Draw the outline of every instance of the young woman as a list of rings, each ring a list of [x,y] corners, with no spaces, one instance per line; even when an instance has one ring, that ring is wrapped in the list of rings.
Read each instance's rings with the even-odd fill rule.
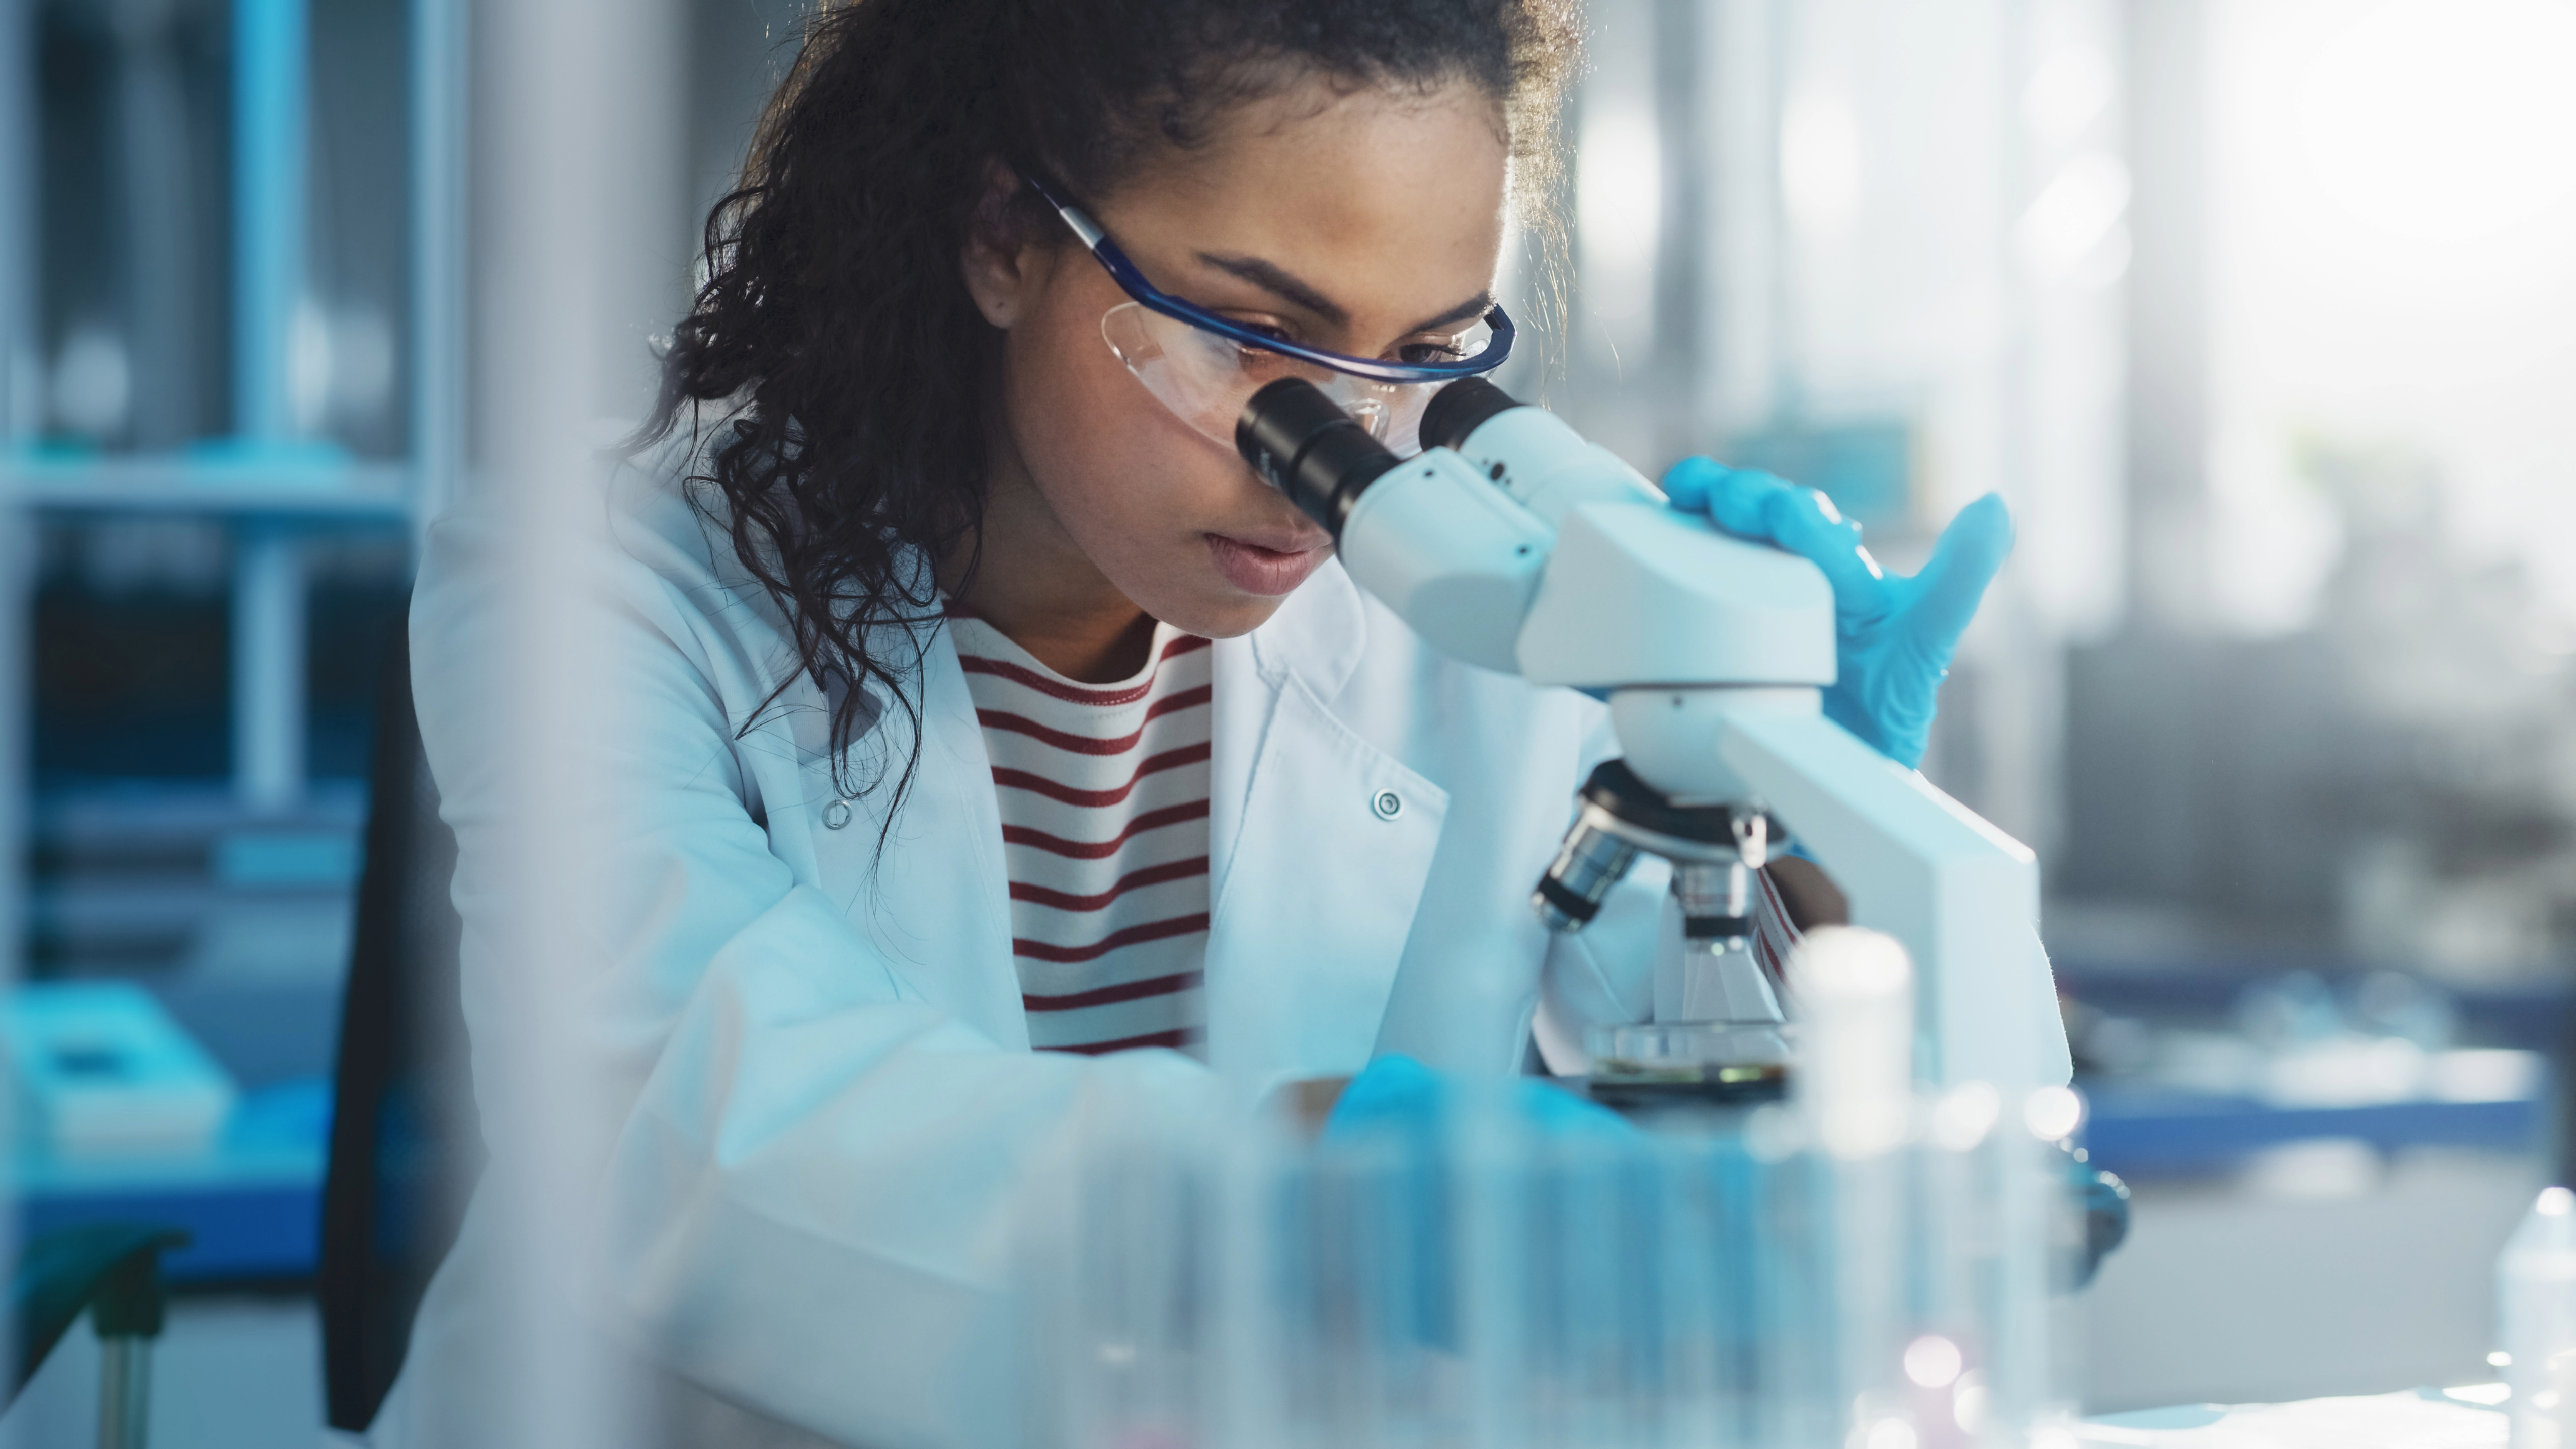
[[[1584,771],[1611,748],[1598,704],[1442,659],[1340,573],[1325,535],[1250,473],[1224,438],[1251,380],[1294,369],[1326,382],[1401,439],[1440,380],[1499,361],[1511,326],[1492,295],[1500,250],[1552,182],[1556,111],[1579,41],[1571,0],[865,0],[821,15],[708,237],[709,277],[670,351],[653,449],[608,483],[595,633],[618,700],[601,756],[619,788],[592,841],[609,896],[592,1033],[622,1094],[602,1231],[615,1335],[663,1377],[657,1422],[681,1442],[978,1445],[1017,1441],[1007,1257],[1044,1174],[1093,1120],[1163,1098],[1253,1103],[1286,1081],[1347,1076],[1398,1053],[1452,1074],[1519,1071],[1537,1031],[1562,1063],[1587,1024],[1647,1015],[1663,879],[1642,869],[1583,937],[1549,938],[1527,908]],[[1816,557],[1836,584],[1846,650],[1835,715],[1907,766],[1919,758],[1941,669],[2009,539],[1999,503],[1974,509],[1922,577],[1885,578],[1818,494],[1697,462],[1669,481],[1677,501]],[[467,677],[509,622],[493,615],[496,532],[468,511],[435,531],[413,620],[422,726],[462,853],[456,895],[470,925],[505,890],[499,790],[470,748],[497,728]],[[491,1227],[479,1210],[429,1295],[380,1442],[472,1443],[470,1410],[490,1396]],[[502,1031],[493,958],[469,945],[468,1014],[478,1036]]]

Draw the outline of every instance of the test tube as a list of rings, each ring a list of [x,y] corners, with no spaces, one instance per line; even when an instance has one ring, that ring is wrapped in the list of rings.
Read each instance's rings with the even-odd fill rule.
[[[1480,1449],[1765,1449],[1778,1445],[1948,1449],[2043,1442],[2068,1418],[2066,1300],[2050,1289],[2076,1230],[2053,1143],[2074,1125],[2063,1088],[2016,1100],[1979,1084],[1918,1098],[1899,1064],[1911,1041],[1902,960],[1865,937],[1805,963],[1810,1062],[1795,1103],[1631,1137],[1547,1133],[1502,1099],[1472,1095],[1441,1124],[1314,1140],[1272,1121],[1247,1132],[1136,1131],[1086,1158],[1068,1228],[1050,1238],[1053,1315],[1033,1310],[1062,1414],[1039,1440],[1097,1449],[1322,1449],[1472,1445]]]

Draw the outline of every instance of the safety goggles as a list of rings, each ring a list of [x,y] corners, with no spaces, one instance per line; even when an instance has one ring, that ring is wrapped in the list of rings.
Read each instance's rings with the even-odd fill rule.
[[[1267,334],[1158,290],[1090,217],[1041,177],[1023,169],[1022,178],[1069,226],[1132,301],[1111,308],[1101,327],[1109,347],[1147,389],[1192,428],[1231,450],[1236,420],[1251,395],[1270,382],[1295,375],[1314,383],[1377,437],[1402,453],[1417,451],[1419,422],[1432,394],[1451,381],[1490,372],[1508,359],[1516,328],[1499,305],[1460,329],[1415,346],[1437,354],[1421,360],[1366,358],[1316,348]]]

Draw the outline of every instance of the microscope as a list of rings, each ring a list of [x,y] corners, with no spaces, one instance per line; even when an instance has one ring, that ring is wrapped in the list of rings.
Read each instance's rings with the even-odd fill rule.
[[[1261,388],[1238,419],[1235,442],[1250,466],[1332,534],[1346,572],[1438,649],[1471,664],[1607,698],[1622,757],[1602,764],[1582,787],[1574,821],[1532,899],[1550,931],[1580,932],[1641,852],[1668,860],[1686,945],[1674,1019],[1596,1030],[1588,1042],[1598,1088],[1677,1088],[1719,1097],[1776,1093],[1790,1062],[1780,1000],[1749,950],[1753,874],[1793,840],[1845,890],[1855,924],[1894,937],[1914,963],[1916,1076],[1930,1086],[1981,1080],[2009,1093],[2067,1079],[2050,972],[2037,937],[2037,870],[2030,850],[1823,716],[1820,691],[1836,679],[1833,601],[1828,580],[1810,561],[1720,532],[1708,519],[1676,512],[1642,475],[1550,414],[1473,378],[1435,394],[1421,422],[1422,453],[1400,459],[1313,385],[1292,377]]]

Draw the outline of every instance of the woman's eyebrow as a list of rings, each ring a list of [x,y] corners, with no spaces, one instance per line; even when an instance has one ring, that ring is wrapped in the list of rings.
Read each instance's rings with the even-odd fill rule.
[[[1490,291],[1485,291],[1417,325],[1413,330],[1423,332],[1484,317],[1495,308],[1496,300]]]
[[[1196,254],[1198,260],[1261,288],[1337,327],[1349,323],[1348,313],[1316,288],[1264,259],[1233,254],[1218,254],[1201,251]],[[1496,304],[1491,292],[1486,290],[1416,325],[1413,331],[1425,331],[1486,316]]]
[[[1313,287],[1265,259],[1229,254],[1217,254],[1201,251],[1196,254],[1200,261],[1270,292],[1277,296],[1335,326],[1348,325],[1348,313]]]

